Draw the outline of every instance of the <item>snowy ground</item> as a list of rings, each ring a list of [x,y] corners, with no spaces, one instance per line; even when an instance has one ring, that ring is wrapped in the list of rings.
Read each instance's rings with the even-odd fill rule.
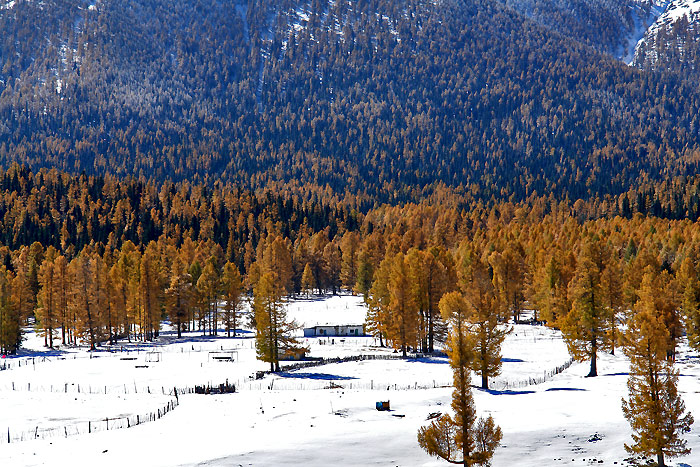
[[[449,465],[427,456],[416,443],[416,432],[430,413],[449,411],[451,372],[445,358],[406,360],[370,360],[323,365],[284,373],[256,381],[248,377],[269,365],[256,360],[251,332],[237,338],[210,338],[190,334],[180,341],[166,333],[156,347],[161,361],[153,362],[155,354],[131,344],[125,352],[96,352],[93,359],[83,350],[44,353],[41,340],[31,335],[26,346],[37,349],[9,362],[12,369],[0,372],[0,466],[80,465],[174,465],[241,466],[294,465],[324,466],[333,465],[430,466]],[[629,465],[623,443],[630,442],[630,431],[619,406],[626,391],[628,364],[624,356],[601,356],[598,378],[583,378],[589,368],[578,363],[541,384],[527,385],[530,379],[542,379],[546,372],[568,361],[569,357],[558,333],[542,327],[518,325],[507,339],[503,351],[503,374],[493,382],[494,391],[474,389],[475,403],[480,414],[491,414],[504,431],[503,442],[492,462],[494,466],[602,465]],[[364,310],[358,297],[344,296],[318,300],[303,300],[289,304],[290,315],[306,326],[321,324],[357,324],[364,320]],[[152,412],[172,400],[170,388],[210,383],[217,384],[227,381],[237,384],[239,392],[227,395],[180,395],[179,406],[160,419],[130,428],[84,433],[85,423]],[[379,348],[372,338],[305,339],[313,356],[389,355],[393,352]],[[679,359],[680,385],[688,408],[700,419],[700,375],[696,354],[684,351]],[[700,467],[700,424],[687,437],[694,453],[671,465]],[[235,362],[214,361],[210,351],[236,349]],[[25,439],[48,428],[57,436],[16,442],[17,433],[25,433]],[[392,412],[376,412],[374,404],[382,399],[391,401]],[[6,434],[9,427],[13,442],[7,445]]]

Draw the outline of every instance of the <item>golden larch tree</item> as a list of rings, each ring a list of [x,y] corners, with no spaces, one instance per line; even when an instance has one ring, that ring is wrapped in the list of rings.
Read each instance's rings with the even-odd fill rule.
[[[572,307],[569,313],[562,319],[561,328],[565,342],[573,358],[580,361],[590,360],[589,378],[597,376],[597,359],[599,351],[610,348],[609,333],[610,320],[608,310],[605,306],[604,294],[601,282],[601,277],[603,261],[603,254],[600,247],[600,241],[595,239],[585,239],[579,255],[575,275],[569,286],[569,293],[572,303]]]
[[[498,318],[502,313],[504,306],[503,300],[494,283],[494,275],[492,267],[483,258],[484,254],[476,245],[465,250],[461,265],[461,286],[465,300],[469,307],[468,320],[469,342],[471,350],[470,368],[481,376],[481,387],[487,390],[489,378],[499,375],[501,368],[501,346],[510,329],[500,324]]]
[[[210,258],[203,269],[196,286],[199,293],[203,300],[202,306],[205,311],[204,318],[204,331],[206,335],[206,330],[207,320],[209,323],[209,335],[217,335],[218,321],[218,301],[221,289],[221,285],[219,272],[212,258]]]
[[[689,432],[694,419],[686,410],[677,388],[678,371],[673,368],[673,362],[667,356],[670,343],[670,335],[655,305],[651,283],[654,279],[649,273],[643,279],[639,294],[640,298],[636,305],[636,315],[629,321],[627,331],[624,336],[623,350],[630,359],[630,375],[628,381],[629,398],[622,400],[622,412],[631,425],[633,444],[624,446],[630,453],[656,457],[658,467],[665,467],[665,459],[689,454],[690,450],[681,434]]]
[[[184,267],[180,258],[176,257],[173,262],[170,283],[165,292],[166,302],[166,310],[170,318],[171,322],[177,329],[177,337],[180,338],[190,312],[192,289],[191,277]]]
[[[477,419],[470,383],[470,371],[469,366],[471,352],[468,329],[468,316],[470,307],[460,292],[452,292],[443,296],[439,304],[442,316],[449,324],[449,333],[447,347],[450,364],[453,370],[454,388],[451,405],[455,416],[445,415],[418,430],[418,444],[430,455],[441,458],[451,463],[463,465],[467,467],[488,464],[500,442],[502,434],[500,427],[496,426],[492,417]]]
[[[241,306],[244,297],[243,282],[238,268],[233,262],[228,262],[224,265],[222,279],[223,303],[222,314],[228,337],[231,337],[231,331],[233,331],[233,337],[236,337],[238,321]]]
[[[415,348],[418,338],[417,328],[418,324],[418,311],[416,302],[415,289],[411,281],[410,270],[406,256],[402,253],[398,253],[393,257],[389,274],[387,288],[389,295],[389,325],[387,329],[387,337],[394,347],[401,350],[402,354],[406,358],[409,345]]]
[[[256,347],[258,358],[263,361],[269,362],[271,371],[280,371],[279,363],[281,355],[298,347],[298,341],[291,335],[299,326],[293,321],[288,320],[283,299],[283,290],[274,272],[267,272],[261,276],[254,288],[254,298],[253,307],[256,324]]]
[[[56,270],[54,262],[58,252],[52,246],[47,251],[46,257],[40,266],[38,278],[40,286],[38,297],[38,307],[35,313],[38,324],[44,337],[44,345],[53,349],[54,332],[60,325],[60,318],[58,308],[58,290],[56,286]]]
[[[16,353],[20,345],[22,339],[22,335],[19,309],[13,306],[12,297],[12,285],[14,277],[13,273],[7,270],[3,264],[0,267],[0,354],[4,355]]]

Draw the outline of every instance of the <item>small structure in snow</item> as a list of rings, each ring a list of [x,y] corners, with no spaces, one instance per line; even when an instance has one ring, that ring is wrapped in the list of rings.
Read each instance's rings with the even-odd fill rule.
[[[304,329],[304,337],[324,337],[331,336],[329,337],[345,336],[349,337],[358,336],[364,336],[364,325],[319,325]]]
[[[390,409],[390,401],[379,401],[377,402],[376,403],[376,410],[381,411],[389,411]]]

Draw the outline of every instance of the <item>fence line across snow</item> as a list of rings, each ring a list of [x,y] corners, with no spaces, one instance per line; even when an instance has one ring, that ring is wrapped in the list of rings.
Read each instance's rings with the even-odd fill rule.
[[[421,390],[452,386],[452,381],[442,381],[434,380],[426,382],[400,383],[370,380],[369,382],[343,379],[320,378],[303,381],[294,380],[293,373],[288,377],[278,377],[268,380],[262,380],[238,382],[238,387],[242,390],[310,390],[333,389],[362,390]],[[495,379],[490,382],[489,389],[494,390],[511,390],[544,383],[567,369],[573,364],[574,360],[570,358],[567,362],[552,369],[545,371],[541,376],[512,381]],[[390,355],[371,355],[331,359],[315,362],[304,362],[300,364],[283,367],[284,373],[300,369],[318,366],[330,363],[369,360],[379,360],[402,359],[402,357]],[[267,375],[275,375],[274,373],[263,372]]]
[[[166,395],[174,396],[173,390],[162,386],[137,386],[133,384],[105,385],[91,385],[76,383],[65,383],[53,385],[37,384],[30,382],[10,382],[0,387],[0,392],[5,391],[28,392],[40,392],[70,394],[105,395],[131,395],[135,394]],[[184,387],[182,392],[177,388],[178,394],[188,393],[188,388]]]
[[[7,443],[12,443],[30,440],[72,436],[110,430],[123,429],[158,420],[168,413],[176,408],[179,404],[179,400],[177,396],[161,407],[157,408],[155,411],[121,417],[107,417],[99,419],[77,422],[69,425],[46,428],[42,428],[38,425],[32,430],[24,430],[14,431],[10,426],[0,434],[0,444]]]

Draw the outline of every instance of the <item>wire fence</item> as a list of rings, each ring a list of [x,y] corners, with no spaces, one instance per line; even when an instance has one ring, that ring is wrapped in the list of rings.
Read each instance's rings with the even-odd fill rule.
[[[396,391],[411,390],[421,390],[452,386],[452,381],[440,381],[434,380],[431,382],[396,383],[376,380],[364,381],[352,381],[335,379],[323,380],[317,380],[311,379],[302,381],[283,378],[277,378],[265,381],[257,381],[244,383],[239,386],[241,390],[260,391],[268,390],[277,391],[298,391],[332,389],[355,390],[370,390],[385,391],[392,390]]]
[[[33,429],[27,430],[14,430],[8,427],[4,433],[0,433],[0,444],[42,439],[80,435],[104,431],[123,429],[158,420],[174,409],[179,405],[179,397],[174,397],[165,404],[153,411],[149,412],[118,417],[106,418],[84,421],[78,421],[69,425],[45,428],[37,426]]]
[[[284,367],[281,378],[278,374],[267,372],[260,372],[256,377],[256,381],[246,381],[238,382],[238,389],[255,391],[268,390],[311,390],[334,389],[361,390],[423,390],[448,387],[452,387],[452,380],[440,380],[405,382],[395,382],[376,380],[364,381],[351,378],[328,378],[321,374],[309,374],[303,376],[303,382],[295,378],[293,371],[327,364],[367,360],[388,360],[405,359],[401,356],[387,355],[370,355],[328,359],[315,362],[305,362]],[[574,360],[570,358],[567,362],[552,369],[543,372],[542,376],[526,378],[519,380],[492,379],[488,389],[500,391],[516,389],[544,383],[567,369],[573,364]],[[261,380],[262,376],[275,375],[274,379]],[[421,358],[421,355],[414,355],[407,358]],[[261,377],[260,373],[264,373]]]
[[[227,341],[226,345],[211,346],[190,344],[185,344],[175,347],[164,344],[144,344],[140,346],[115,346],[85,353],[71,352],[62,352],[55,355],[25,356],[3,358],[0,362],[0,371],[22,368],[51,362],[106,358],[118,356],[124,360],[134,360],[152,353],[168,354],[205,355],[211,352],[233,352],[244,349],[254,348],[254,339],[247,338],[231,341]]]
[[[242,390],[251,391],[278,390],[321,390],[328,389],[388,391],[423,390],[453,386],[451,380],[435,380],[419,382],[394,382],[375,380],[355,380],[350,377],[342,379],[327,378],[322,374],[315,376],[314,374],[304,375],[302,380],[296,379],[293,371],[337,363],[378,360],[399,360],[435,357],[435,355],[412,354],[407,357],[393,354],[374,354],[313,360],[290,364],[283,367],[283,377],[268,370],[232,383],[212,384],[168,388],[164,387],[130,385],[126,384],[115,386],[95,386],[76,383],[65,383],[58,385],[39,385],[30,383],[10,383],[5,386],[5,390],[19,391],[105,395],[146,394],[169,396],[170,400],[164,405],[150,412],[125,416],[82,421],[63,426],[44,428],[37,426],[32,430],[13,430],[10,426],[5,433],[0,433],[0,443],[11,443],[29,440],[71,436],[110,430],[123,429],[158,420],[178,406],[180,394],[219,394],[234,393]],[[496,379],[492,380],[489,385],[491,390],[511,390],[544,383],[569,368],[575,360],[571,359],[563,364],[544,372],[541,376],[512,381]],[[36,364],[32,360],[27,359],[25,364]],[[267,376],[275,376],[271,379],[265,378]]]
[[[513,381],[505,380],[495,379],[489,384],[489,388],[495,390],[505,390],[518,389],[534,385],[538,385],[548,381],[555,376],[561,373],[570,367],[574,363],[574,359],[569,359],[568,361],[561,365],[549,370],[545,371],[542,376],[536,377],[530,377],[525,379]]]
[[[180,391],[181,388],[172,388],[161,386],[141,386],[125,384],[115,385],[92,385],[76,383],[67,383],[53,385],[39,384],[28,382],[10,382],[0,387],[0,391],[35,392],[72,394],[105,395],[127,395],[138,394],[167,395],[174,396],[174,392],[183,393],[188,393],[189,388],[185,387]]]

